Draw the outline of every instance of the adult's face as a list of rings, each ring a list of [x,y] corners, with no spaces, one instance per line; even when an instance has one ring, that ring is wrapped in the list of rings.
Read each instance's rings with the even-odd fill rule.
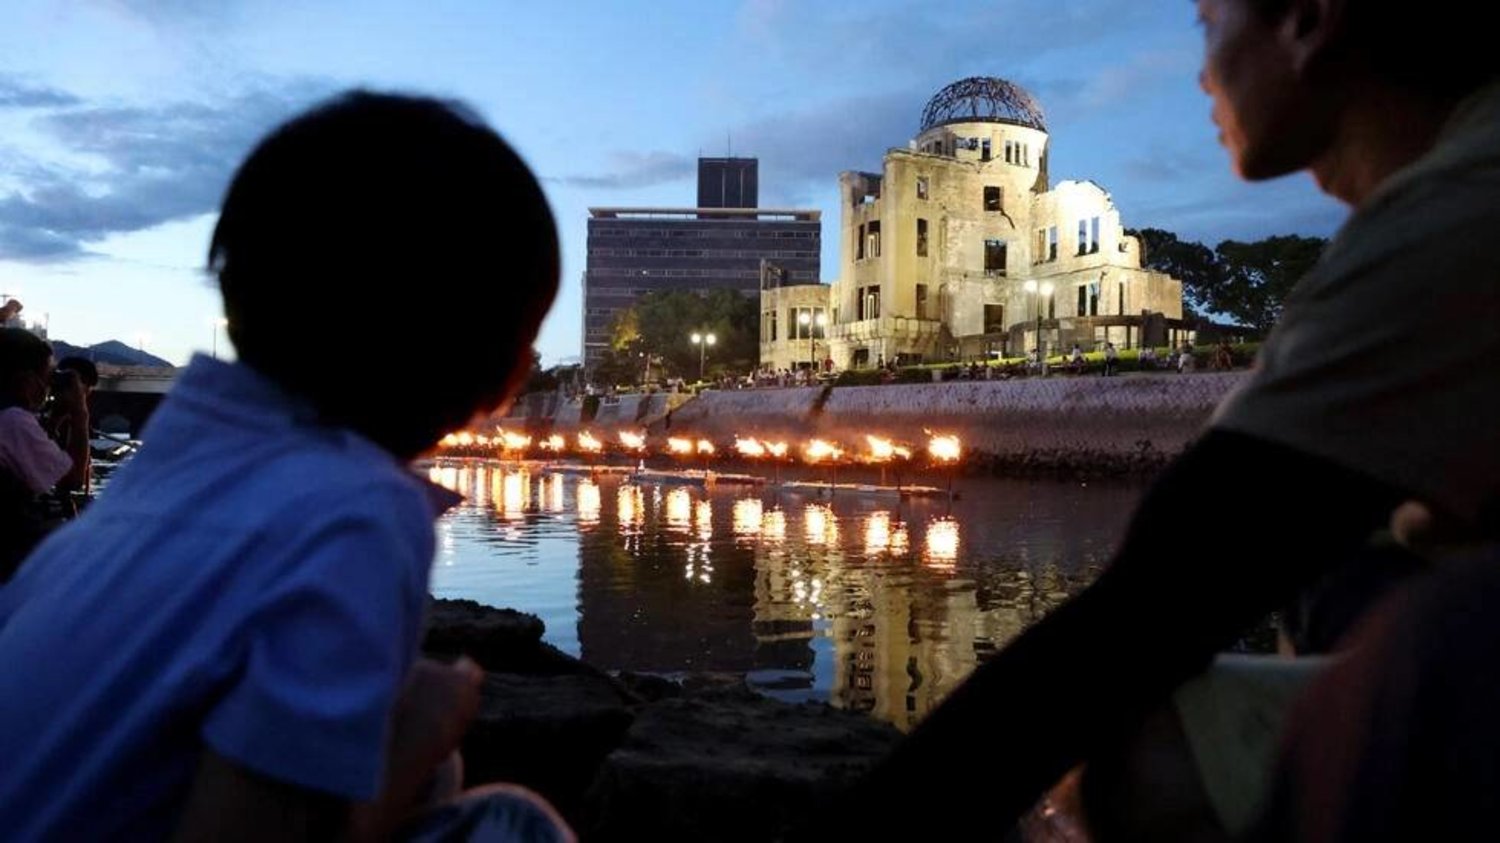
[[[1268,179],[1307,167],[1326,145],[1331,133],[1330,115],[1314,106],[1315,95],[1298,65],[1296,24],[1290,20],[1292,13],[1266,15],[1255,8],[1257,0],[1198,0],[1198,13],[1204,33],[1204,54],[1200,85],[1212,100],[1212,117],[1235,171],[1246,180]]]

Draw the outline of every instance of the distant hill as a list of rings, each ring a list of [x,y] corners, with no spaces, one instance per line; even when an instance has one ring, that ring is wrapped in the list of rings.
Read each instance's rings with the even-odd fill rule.
[[[55,358],[60,359],[70,356],[80,356],[91,360],[96,363],[125,366],[159,367],[172,368],[173,364],[163,359],[127,345],[117,340],[112,340],[85,347],[76,346],[55,339],[52,343]]]

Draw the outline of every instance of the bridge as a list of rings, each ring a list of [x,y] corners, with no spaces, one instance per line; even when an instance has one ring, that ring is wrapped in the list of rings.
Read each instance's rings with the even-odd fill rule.
[[[146,421],[175,381],[181,370],[177,368],[170,368],[98,364],[100,380],[90,399],[90,416],[93,426],[105,432],[138,437]]]

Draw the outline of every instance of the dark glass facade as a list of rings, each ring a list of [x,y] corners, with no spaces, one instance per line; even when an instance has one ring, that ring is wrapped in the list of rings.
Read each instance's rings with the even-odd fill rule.
[[[817,283],[820,279],[821,225],[818,210],[737,210],[594,208],[588,222],[583,331],[584,363],[591,367],[608,346],[611,326],[617,314],[629,308],[640,295],[653,290],[687,290],[734,289],[754,298],[759,296],[763,262],[773,283],[786,284]]]
[[[727,158],[698,158],[698,195],[697,208],[758,208],[758,160],[753,158]]]

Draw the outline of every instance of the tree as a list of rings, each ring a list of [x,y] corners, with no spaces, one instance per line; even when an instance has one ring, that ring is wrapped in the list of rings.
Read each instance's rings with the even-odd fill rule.
[[[1227,240],[1219,244],[1216,250],[1224,277],[1212,301],[1213,309],[1231,316],[1241,323],[1262,332],[1268,332],[1280,316],[1284,301],[1298,280],[1308,273],[1317,262],[1328,241],[1322,238],[1282,235],[1250,243]]]
[[[1223,241],[1213,250],[1199,243],[1179,239],[1174,233],[1156,229],[1145,229],[1134,233],[1142,243],[1144,255],[1143,266],[1166,273],[1182,281],[1188,305],[1195,312],[1204,317],[1228,317],[1238,324],[1262,333],[1269,331],[1279,317],[1285,297],[1299,279],[1315,265],[1327,242],[1322,238],[1287,235],[1269,237],[1255,242]]]
[[[635,381],[644,369],[645,354],[661,364],[665,374],[693,378],[698,374],[700,348],[690,342],[691,335],[712,333],[717,341],[707,352],[705,369],[708,373],[727,371],[748,371],[754,367],[758,358],[758,306],[754,300],[733,290],[717,289],[701,293],[681,290],[653,291],[640,297],[632,308],[618,316],[612,330],[611,351],[623,356],[637,359]]]

